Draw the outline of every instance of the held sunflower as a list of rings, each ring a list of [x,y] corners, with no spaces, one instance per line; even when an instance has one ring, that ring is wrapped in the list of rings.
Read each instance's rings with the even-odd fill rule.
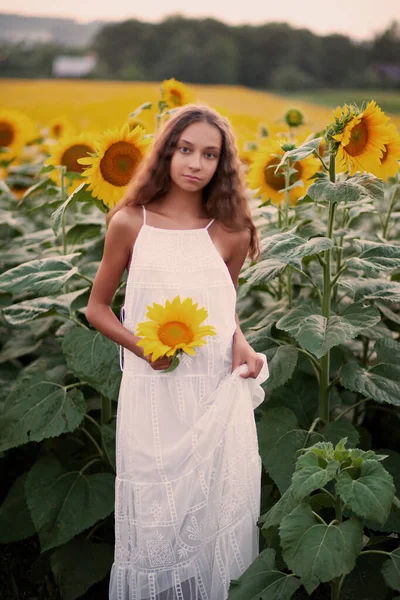
[[[145,137],[146,131],[137,125],[131,132],[127,123],[120,129],[109,130],[97,138],[94,144],[96,156],[78,159],[78,164],[87,166],[83,174],[89,184],[88,190],[111,209],[121,199],[128,184],[134,175],[146,152],[151,139]]]
[[[51,147],[51,155],[45,162],[45,166],[51,166],[58,167],[65,166],[68,173],[73,173],[79,175],[84,171],[84,167],[77,160],[94,153],[94,147],[93,136],[84,132],[80,134],[71,134],[63,136],[58,142]],[[49,173],[49,177],[60,186],[61,182],[60,169],[57,168]],[[82,182],[82,177],[76,177],[68,187],[68,193],[71,194]]]
[[[385,142],[388,136],[387,127],[389,119],[377,105],[375,101],[371,101],[363,111],[351,117],[341,132],[331,136],[339,145],[337,152],[337,162],[341,170],[349,170],[350,175],[354,174],[358,171],[376,174],[385,150]],[[337,117],[337,109],[334,116]]]
[[[143,347],[145,356],[150,355],[152,362],[163,356],[173,356],[182,352],[195,356],[194,348],[207,344],[203,337],[216,335],[215,327],[200,324],[208,317],[208,311],[204,308],[198,308],[198,303],[194,303],[192,298],[187,298],[181,301],[179,294],[171,301],[167,300],[164,306],[158,303],[148,306],[146,316],[149,320],[137,324],[136,335],[143,338],[136,345]]]
[[[276,174],[275,172],[276,168],[285,153],[280,142],[267,138],[260,145],[258,150],[254,154],[253,162],[250,166],[248,177],[249,187],[254,190],[258,190],[264,201],[271,199],[272,204],[279,205],[285,201],[285,180],[284,169],[280,168]],[[290,186],[292,186],[297,182],[301,182],[296,186],[290,190],[290,201],[291,205],[295,205],[298,199],[305,194],[308,187],[312,182],[310,179],[319,169],[319,162],[317,158],[311,156],[296,162],[291,167],[294,171],[290,177]]]

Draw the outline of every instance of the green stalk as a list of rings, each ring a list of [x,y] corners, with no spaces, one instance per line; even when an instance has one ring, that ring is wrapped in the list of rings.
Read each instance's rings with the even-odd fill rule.
[[[66,211],[64,211],[61,221],[62,227],[62,236],[63,250],[63,254],[66,255],[67,253],[67,241],[66,237],[65,218]],[[62,201],[63,203],[66,199],[66,189],[65,184],[66,166],[63,165],[61,168],[61,194]]]
[[[101,398],[101,424],[105,424],[109,422],[112,416],[112,403],[111,399],[107,398],[106,396],[102,395]]]
[[[320,384],[320,403],[319,414],[321,419],[328,423],[330,415],[330,389],[329,385],[330,365],[330,350],[320,360],[321,369]],[[329,320],[331,307],[331,264],[332,252],[330,248],[324,252],[323,274],[322,316]],[[332,202],[329,206],[328,225],[327,237],[333,238],[334,223],[336,208],[336,203]],[[336,180],[335,163],[335,154],[331,152],[330,159],[329,172],[331,180],[334,184]]]
[[[382,236],[385,239],[387,239],[388,228],[391,214],[396,204],[397,198],[397,193],[398,189],[397,184],[395,184],[388,211],[383,227]]]
[[[290,160],[288,160],[285,169],[285,200],[284,225],[287,229],[289,222],[290,191],[286,188],[288,188],[290,184],[290,173],[289,175],[290,167]],[[292,275],[292,272],[289,268],[287,271],[287,287],[288,303],[288,307],[291,308],[292,304],[293,296],[292,283],[291,279]]]

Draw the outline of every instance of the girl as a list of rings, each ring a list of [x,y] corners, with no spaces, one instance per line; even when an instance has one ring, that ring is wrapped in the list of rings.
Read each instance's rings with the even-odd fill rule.
[[[260,495],[260,466],[253,410],[265,396],[260,384],[269,376],[265,357],[252,349],[241,331],[235,309],[237,278],[246,256],[257,258],[259,250],[257,235],[247,204],[234,137],[228,120],[206,106],[188,105],[176,111],[157,136],[152,149],[123,199],[110,213],[102,261],[94,283],[86,315],[92,326],[124,348],[124,362],[117,414],[117,467],[115,515],[115,557],[110,580],[109,600],[226,600],[231,579],[237,579],[258,554],[258,520]],[[177,296],[190,299],[209,312],[206,322],[217,331],[193,356],[183,355],[177,369],[167,372],[172,358],[146,356],[135,332],[138,323],[145,320],[148,307],[154,303],[162,305]],[[123,326],[109,307],[125,267],[128,271]]]

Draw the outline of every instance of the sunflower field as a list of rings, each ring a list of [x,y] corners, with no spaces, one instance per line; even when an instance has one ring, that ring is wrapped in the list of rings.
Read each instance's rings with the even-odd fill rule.
[[[178,106],[201,100],[231,120],[248,188],[248,197],[261,238],[261,260],[245,262],[239,281],[237,307],[243,331],[253,348],[267,355],[271,375],[264,385],[266,399],[255,411],[263,469],[259,556],[237,581],[231,583],[228,600],[395,600],[400,598],[400,245],[400,117],[388,117],[374,101],[338,106],[334,112],[302,103],[283,109],[282,99],[242,88],[187,86],[173,79],[158,84],[121,85],[117,101],[107,81],[102,94],[92,95],[96,82],[42,82],[30,87],[29,103],[21,91],[26,82],[5,82],[7,105],[0,109],[0,307],[0,447],[3,476],[0,533],[4,568],[0,588],[4,600],[34,597],[43,600],[106,599],[114,544],[114,499],[116,406],[121,376],[118,345],[91,328],[84,313],[102,254],[106,213],[117,203],[146,153],[156,131]],[[125,277],[115,293],[112,308],[118,316],[124,299]]]

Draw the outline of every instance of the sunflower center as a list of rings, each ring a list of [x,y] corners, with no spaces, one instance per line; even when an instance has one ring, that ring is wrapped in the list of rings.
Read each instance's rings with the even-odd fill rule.
[[[103,178],[109,183],[114,186],[120,187],[128,184],[141,160],[142,155],[139,149],[131,143],[123,141],[119,141],[111,145],[104,154],[100,162],[100,168]]]
[[[183,323],[176,321],[172,321],[164,324],[160,326],[158,333],[159,338],[163,344],[172,347],[182,343],[186,344],[192,342],[192,333],[190,329]]]
[[[63,128],[61,124],[55,124],[52,129],[53,135],[58,138],[61,136]]]
[[[175,89],[171,89],[170,92],[172,103],[176,106],[181,106],[182,104],[182,95],[179,91]]]
[[[15,133],[13,128],[12,127],[9,122],[4,121],[0,121],[0,146],[6,147],[11,145],[12,141],[13,141]]]
[[[350,137],[350,141],[344,148],[345,151],[352,156],[356,156],[360,154],[365,150],[368,140],[368,129],[367,125],[363,119],[362,121],[353,127]]]
[[[280,158],[274,156],[268,163],[264,169],[264,179],[266,184],[272,188],[277,191],[285,189],[285,178],[283,170],[279,169],[278,173],[276,175],[275,172],[276,167],[280,162]],[[301,178],[301,165],[297,162],[292,165],[292,168],[296,169],[295,173],[291,174],[289,182],[290,186],[291,185]]]
[[[82,173],[86,167],[84,165],[80,165],[77,161],[78,158],[83,158],[89,153],[93,152],[93,148],[90,147],[84,144],[74,144],[65,150],[61,158],[61,164],[67,167],[67,172],[75,172]]]

